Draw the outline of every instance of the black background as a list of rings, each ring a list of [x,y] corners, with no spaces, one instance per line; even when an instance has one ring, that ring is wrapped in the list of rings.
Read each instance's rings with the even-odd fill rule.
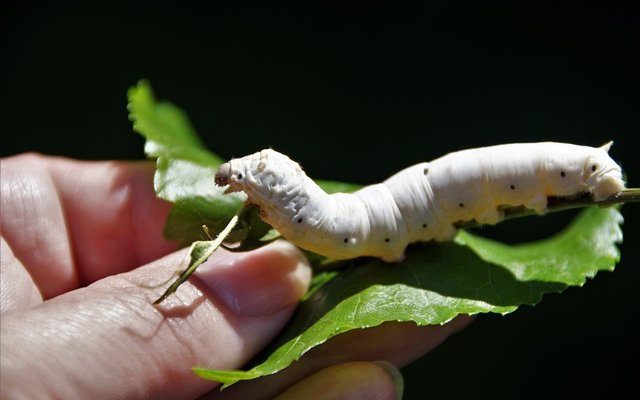
[[[1,115],[2,157],[29,150],[86,159],[142,159],[143,140],[132,132],[126,109],[126,89],[142,78],[149,79],[159,97],[169,99],[186,110],[208,146],[224,158],[244,155],[270,146],[298,160],[312,177],[363,183],[378,182],[403,167],[459,149],[507,142],[555,140],[594,146],[615,139],[611,154],[627,171],[630,186],[640,187],[637,137],[640,133],[640,15],[631,2],[557,3],[546,7],[534,2],[478,2],[474,5],[451,2],[430,2],[421,7],[403,8],[357,2],[294,9],[274,6],[250,7],[217,5],[212,8],[187,2],[109,4],[4,2],[1,12]],[[626,219],[622,260],[615,273],[602,273],[582,288],[571,288],[561,295],[548,295],[538,306],[524,308],[506,317],[487,315],[428,355],[404,369],[407,398],[450,396],[532,397],[589,394],[617,395],[637,388],[638,310],[640,207],[632,203],[622,209]],[[511,221],[484,232],[511,242],[541,237],[563,225],[569,215]]]

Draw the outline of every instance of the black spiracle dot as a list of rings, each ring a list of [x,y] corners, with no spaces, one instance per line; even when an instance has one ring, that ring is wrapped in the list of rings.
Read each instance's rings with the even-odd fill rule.
[[[515,190],[515,185],[511,184],[513,185],[510,185],[511,190]]]
[[[304,222],[303,221],[303,219],[302,218],[298,218],[297,222],[300,223]]]
[[[243,175],[242,173],[238,173],[237,177],[240,181],[241,180],[243,179]]]
[[[343,241],[345,243],[349,242],[348,241],[348,238],[344,238]]]
[[[428,174],[429,170],[429,168],[425,167],[423,170],[423,174],[426,175]]]
[[[386,238],[384,239],[386,243],[390,242],[390,238]]]
[[[464,207],[464,203],[460,202],[462,203],[459,203],[459,207],[463,208]]]
[[[596,165],[592,165],[591,170],[593,172],[595,172],[597,170],[597,166]]]
[[[427,223],[423,223],[422,226],[423,228],[427,228]]]
[[[560,172],[561,177],[564,177],[562,178],[566,177],[566,173],[563,171]]]

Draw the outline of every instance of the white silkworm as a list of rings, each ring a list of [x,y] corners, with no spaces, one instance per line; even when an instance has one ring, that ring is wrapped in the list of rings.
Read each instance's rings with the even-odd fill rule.
[[[594,201],[600,201],[625,189],[620,166],[607,155],[612,141],[598,148],[562,143],[545,142],[500,145],[453,152],[435,160],[408,167],[379,184],[367,186],[353,193],[328,194],[304,173],[300,166],[285,155],[269,149],[244,157],[231,160],[220,167],[214,181],[220,186],[229,185],[226,192],[245,191],[250,202],[260,206],[262,219],[274,227],[288,240],[300,247],[334,259],[346,259],[361,256],[375,256],[387,261],[401,261],[408,243],[433,240],[440,241],[452,240],[456,232],[455,223],[474,220],[481,224],[495,224],[502,219],[501,207],[525,206],[541,214],[546,210],[548,197],[572,196],[583,193],[590,193]]]

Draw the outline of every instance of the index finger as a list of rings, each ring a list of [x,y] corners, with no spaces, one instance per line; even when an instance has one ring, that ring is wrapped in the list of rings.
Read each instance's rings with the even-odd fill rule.
[[[34,154],[26,154],[2,160],[2,235],[15,255],[27,269],[45,299],[108,276],[129,270],[175,250],[176,245],[162,238],[162,229],[171,204],[156,198],[153,188],[153,164],[149,162],[110,161],[104,162],[80,161]]]

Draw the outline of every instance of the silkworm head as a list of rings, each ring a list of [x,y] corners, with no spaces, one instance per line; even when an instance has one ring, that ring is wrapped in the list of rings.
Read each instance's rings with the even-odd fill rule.
[[[235,160],[230,161],[222,164],[219,168],[214,179],[217,186],[228,186],[224,193],[231,193],[243,190],[243,184],[247,175],[245,171],[244,164]]]
[[[215,181],[218,186],[228,186],[224,193],[244,191],[255,204],[264,205],[282,197],[282,195],[290,192],[291,183],[296,186],[297,179],[304,175],[298,164],[293,161],[286,156],[271,149],[266,149],[259,152],[239,158],[235,158],[221,165],[215,177]]]
[[[592,196],[595,201],[601,201],[623,190],[625,186],[622,176],[622,172],[620,166],[607,154],[606,149],[601,148],[594,154],[588,158],[584,166],[584,174],[587,178],[586,183],[592,191]]]
[[[214,178],[216,185],[221,186],[225,186],[229,184],[229,180],[231,172],[231,166],[229,162],[226,162],[221,165],[216,173]]]

